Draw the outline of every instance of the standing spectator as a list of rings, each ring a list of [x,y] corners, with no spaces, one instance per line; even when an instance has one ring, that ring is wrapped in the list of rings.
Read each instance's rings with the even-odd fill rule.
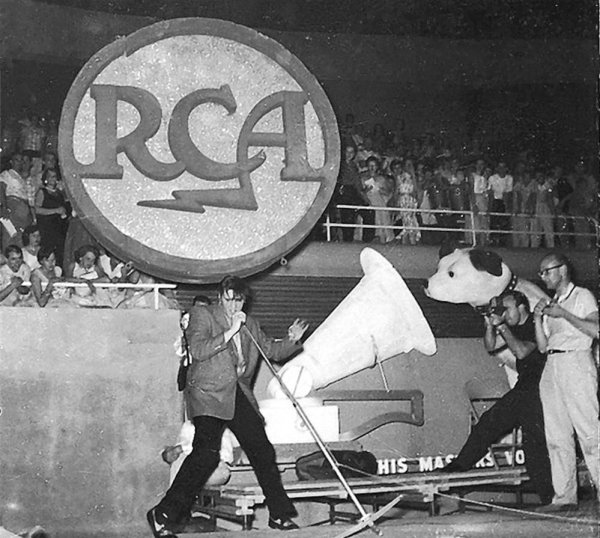
[[[523,165],[522,169],[515,173],[512,196],[512,207],[513,211],[512,226],[514,233],[512,237],[512,243],[514,247],[529,247],[532,242],[532,237],[530,233],[532,229],[532,221],[535,213],[537,184],[532,178],[528,170]]]
[[[597,218],[597,199],[598,185],[596,179],[591,175],[587,173],[583,162],[578,162],[575,167],[575,170],[569,179],[574,190],[569,199],[569,205],[570,213],[573,218],[573,226],[575,234],[575,248],[579,250],[585,250],[590,248],[592,244],[592,228],[589,218]],[[589,234],[587,236],[580,234]]]
[[[357,154],[355,159],[358,164],[359,170],[361,172],[366,172],[368,167],[367,164],[367,160],[371,157],[375,157],[379,161],[381,156],[373,150],[371,137],[365,137],[364,142],[358,144],[357,149]]]
[[[64,195],[58,187],[59,181],[59,169],[47,168],[42,177],[43,188],[38,191],[36,198],[36,207],[37,219],[44,246],[49,248],[56,253],[57,261],[58,265],[62,267],[67,227],[68,212],[66,199]]]
[[[380,164],[377,158],[372,156],[366,160],[367,170],[362,174],[361,179],[362,188],[366,195],[370,206],[379,207],[385,207],[390,199],[392,192],[387,179],[379,171]],[[377,209],[374,212],[374,220],[377,227],[375,231],[376,236],[382,244],[392,241],[395,238],[391,228],[391,214],[389,210]]]
[[[46,145],[46,149],[56,154],[58,151],[58,127],[56,119],[51,117],[48,121],[47,132]]]
[[[600,496],[600,431],[597,370],[592,353],[593,339],[598,337],[599,329],[598,304],[593,294],[587,289],[575,285],[572,280],[572,267],[569,260],[562,254],[552,252],[540,261],[539,274],[548,289],[556,291],[552,300],[543,299],[535,306],[534,315],[537,341],[540,351],[547,354],[547,363],[540,382],[540,392],[544,413],[546,435],[551,463],[552,478],[555,494],[551,505],[545,511],[564,511],[577,507],[577,482],[576,471],[575,432],[598,496]]]
[[[532,228],[531,245],[534,249],[540,246],[541,238],[543,232],[546,248],[554,248],[554,216],[555,212],[554,205],[554,195],[553,186],[550,180],[542,171],[537,171],[535,177],[534,187],[535,205],[535,216],[532,221]]]
[[[373,148],[375,152],[381,155],[387,147],[388,137],[386,131],[382,123],[376,123],[373,127],[371,137]]]
[[[33,113],[20,121],[22,127],[19,135],[18,146],[19,150],[23,152],[29,152],[34,157],[40,158],[41,156],[42,149],[45,148],[46,138],[46,133],[44,128],[41,123],[38,115]]]
[[[7,260],[4,264],[0,266],[0,306],[16,306],[22,303],[26,303],[30,296],[30,289],[22,284],[30,280],[31,269],[24,263],[22,251],[20,247],[16,245],[9,245],[5,250],[4,254]]]
[[[298,343],[308,327],[307,323],[297,319],[289,328],[287,339],[276,341],[267,337],[262,331],[258,322],[242,311],[250,291],[245,281],[237,277],[227,276],[219,284],[218,304],[193,308],[186,333],[193,359],[187,374],[185,397],[188,416],[194,423],[195,431],[191,452],[182,465],[170,488],[159,504],[148,512],[147,517],[154,536],[173,537],[171,526],[188,516],[194,498],[218,464],[221,439],[225,427],[229,427],[236,437],[255,471],[269,510],[269,528],[287,530],[299,528],[291,519],[297,513],[285,491],[275,461],[275,452],[265,433],[264,426],[252,388],[252,383],[259,361],[259,352],[248,333],[257,341],[269,358],[284,359],[301,348]]]
[[[345,205],[362,205],[362,199],[360,195],[361,183],[357,165],[355,161],[356,151],[354,146],[349,144],[345,146],[344,158],[340,166],[340,170],[335,194],[336,204]],[[342,224],[346,224],[355,225],[357,216],[357,209],[346,209],[340,209],[340,220]],[[351,227],[342,227],[342,235],[344,242],[352,242],[356,228]]]
[[[570,247],[570,235],[573,231],[573,225],[572,221],[569,217],[570,212],[569,203],[573,189],[563,171],[562,167],[557,165],[553,167],[550,176],[554,187],[554,191],[556,202],[556,229],[558,241],[561,247]]]
[[[352,145],[356,147],[363,142],[363,138],[361,135],[359,126],[355,123],[355,117],[353,113],[347,113],[345,117],[345,121],[340,130],[341,132],[342,144],[347,145]]]
[[[430,190],[434,187],[435,183],[433,172],[430,167],[426,166],[423,170],[423,176],[422,183],[418,187],[417,191],[420,195],[418,202],[419,211],[418,218],[420,218],[421,225],[425,227],[434,226],[438,223],[435,214],[426,210],[434,208],[433,207],[431,199]]]
[[[12,243],[22,245],[21,235],[24,229],[34,223],[34,212],[29,200],[27,180],[31,166],[31,159],[18,151],[11,156],[10,169],[6,170],[0,174],[0,217],[7,218],[13,227],[9,230],[3,225],[2,234],[2,245]]]
[[[496,173],[489,177],[489,183],[491,199],[490,202],[490,212],[495,213],[506,213],[511,211],[510,202],[510,197],[512,196],[513,178],[509,173],[505,161],[500,161],[497,166]],[[490,229],[500,231],[509,231],[509,217],[505,215],[490,215]],[[507,243],[505,234],[492,233],[490,237],[490,243],[497,246],[505,246]]]
[[[461,227],[465,228],[467,224],[466,213],[455,213],[458,211],[466,211],[468,200],[468,186],[465,180],[465,175],[463,170],[458,167],[458,161],[452,163],[452,172],[447,185],[450,208],[453,213],[449,213],[449,222],[451,227],[457,229]],[[471,233],[465,232],[465,240],[471,243]],[[460,242],[460,235],[456,233],[456,241]]]
[[[476,231],[476,242],[477,246],[485,246],[487,243],[487,239],[489,224],[489,218],[487,214],[488,208],[488,178],[484,175],[485,167],[485,161],[482,159],[478,159],[475,164],[475,168],[468,176],[468,182],[470,209],[473,215],[473,227]]]
[[[401,239],[403,244],[408,244],[415,245],[421,240],[421,233],[419,229],[419,224],[416,211],[405,211],[408,209],[418,209],[417,195],[418,193],[415,178],[411,160],[407,160],[405,170],[403,170],[401,161],[393,161],[391,166],[395,185],[395,189],[394,202],[395,206],[405,210],[399,212],[399,216],[402,222],[403,229],[400,233],[396,235],[396,239]]]
[[[25,228],[22,234],[22,239],[23,247],[22,252],[24,261],[32,271],[40,266],[38,259],[38,254],[41,244],[41,234],[38,225],[32,225]]]

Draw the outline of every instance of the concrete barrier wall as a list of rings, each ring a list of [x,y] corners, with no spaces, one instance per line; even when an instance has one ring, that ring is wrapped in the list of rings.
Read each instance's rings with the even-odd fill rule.
[[[178,335],[178,311],[49,310],[0,308],[0,452],[3,456],[0,477],[0,508],[5,528],[17,530],[39,523],[59,538],[65,532],[81,537],[95,531],[131,537],[145,531],[145,511],[159,500],[168,483],[168,469],[158,456],[162,448],[176,439],[181,420],[181,401],[175,386],[177,362],[172,345]],[[363,448],[374,453],[379,459],[443,455],[457,452],[467,436],[469,423],[464,384],[477,378],[493,392],[507,387],[504,371],[485,353],[480,339],[438,339],[438,353],[430,358],[413,351],[382,363],[390,389],[418,389],[424,392],[425,424],[421,427],[403,424],[389,424],[360,439]],[[341,431],[346,431],[383,412],[398,410],[392,403],[340,404]],[[365,370],[330,386],[327,390],[384,390],[384,383],[378,368]],[[268,396],[265,389],[270,376],[264,366],[257,377],[256,392],[260,400]]]
[[[172,345],[179,332],[177,311],[52,310],[0,308],[0,451],[2,455],[0,478],[0,508],[5,528],[17,530],[39,523],[55,536],[67,530],[87,530],[117,531],[126,537],[127,529],[145,526],[145,512],[158,498],[168,481],[168,468],[158,456],[162,447],[176,438],[182,413],[175,382],[178,364]]]

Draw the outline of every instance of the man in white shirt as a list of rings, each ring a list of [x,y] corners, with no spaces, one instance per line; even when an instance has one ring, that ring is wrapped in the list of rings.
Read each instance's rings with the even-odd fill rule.
[[[505,213],[511,211],[510,203],[513,187],[513,178],[509,173],[505,162],[501,161],[498,164],[496,173],[489,177],[488,183],[490,191],[490,212],[494,213]],[[490,215],[490,230],[509,230],[509,226],[510,220],[508,216],[500,215]],[[505,246],[507,243],[507,234],[499,234],[497,233],[490,236],[490,243],[499,246]]]
[[[30,288],[23,286],[23,282],[29,282],[31,271],[27,264],[23,260],[23,256],[21,248],[16,245],[9,245],[5,250],[6,263],[0,266],[0,306],[15,306],[22,302],[26,301],[30,296]]]
[[[555,493],[552,503],[540,509],[544,511],[565,511],[577,508],[577,482],[574,431],[577,436],[587,466],[598,495],[600,495],[600,430],[597,371],[591,350],[593,339],[598,337],[599,327],[598,305],[594,295],[587,289],[573,285],[571,264],[563,254],[551,253],[541,260],[539,274],[549,290],[556,290],[552,300],[542,299],[534,309],[536,338],[540,351],[547,353],[547,361],[540,383],[540,395],[544,411],[545,429],[551,465],[552,480]]]
[[[21,245],[21,232],[28,226],[33,224],[35,214],[33,208],[30,204],[30,195],[27,180],[31,166],[31,161],[29,157],[17,152],[11,157],[11,168],[0,173],[0,217],[8,219],[9,223],[3,221],[2,232],[2,244],[12,243]]]

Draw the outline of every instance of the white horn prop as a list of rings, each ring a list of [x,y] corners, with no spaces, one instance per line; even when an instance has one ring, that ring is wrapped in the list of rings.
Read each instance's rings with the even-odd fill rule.
[[[359,256],[364,275],[362,279],[305,342],[301,353],[285,365],[279,372],[279,376],[295,397],[304,398],[311,390],[323,387],[366,368],[374,366],[377,361],[382,361],[415,349],[426,355],[433,355],[436,351],[436,343],[430,328],[419,306],[402,278],[387,259],[371,248],[364,248]],[[278,381],[273,378],[268,387],[269,394],[276,398],[285,397]]]

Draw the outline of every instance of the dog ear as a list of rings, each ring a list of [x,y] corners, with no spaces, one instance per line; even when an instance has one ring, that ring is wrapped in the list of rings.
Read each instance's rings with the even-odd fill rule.
[[[502,275],[502,259],[496,252],[475,248],[469,251],[469,256],[472,264],[477,271],[485,271],[494,276],[498,277]]]
[[[441,259],[450,254],[456,250],[457,248],[457,243],[452,241],[443,241],[440,247],[438,255],[440,260]]]

